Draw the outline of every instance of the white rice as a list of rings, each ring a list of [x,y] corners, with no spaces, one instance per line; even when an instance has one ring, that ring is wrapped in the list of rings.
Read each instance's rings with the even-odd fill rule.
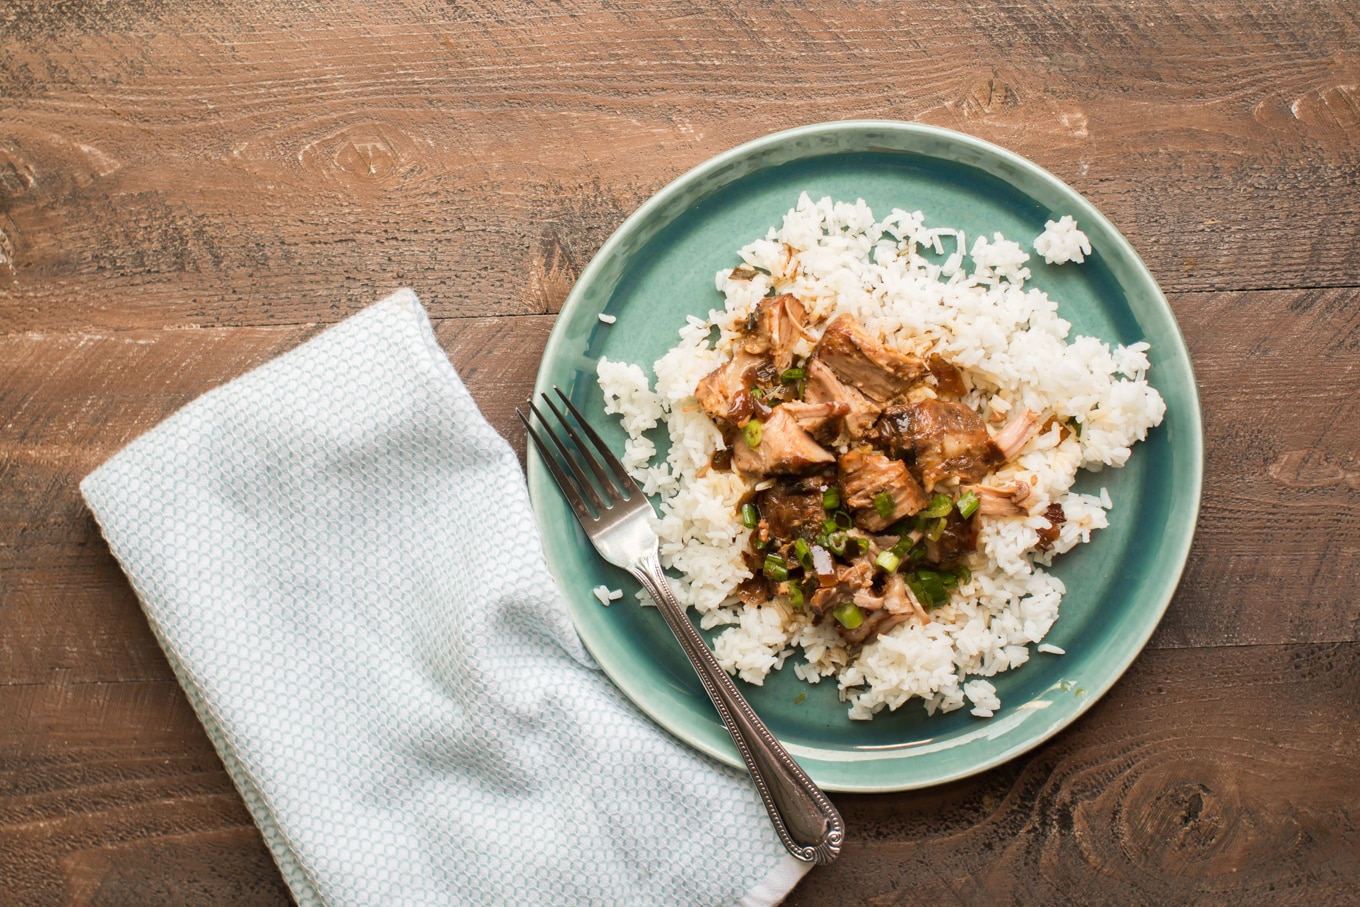
[[[637,365],[600,360],[597,373],[609,413],[619,414],[629,438],[623,459],[648,493],[659,497],[661,552],[680,600],[697,611],[703,628],[726,627],[714,644],[723,668],[756,685],[796,654],[793,671],[810,684],[833,677],[852,718],[864,719],[918,697],[930,714],[971,706],[972,714],[987,718],[1002,706],[988,677],[1024,664],[1058,617],[1063,583],[1043,569],[1054,557],[1091,538],[1092,531],[1108,525],[1109,494],[1083,495],[1070,490],[1080,470],[1123,466],[1133,445],[1163,419],[1164,401],[1145,379],[1147,343],[1112,347],[1096,338],[1075,335],[1045,292],[1026,288],[1028,253],[999,234],[968,241],[960,229],[927,227],[922,213],[894,210],[879,222],[866,204],[811,200],[805,193],[779,226],[738,251],[743,264],[762,272],[747,281],[718,271],[716,285],[726,305],[680,327],[678,344],[654,364],[654,386]],[[729,356],[749,310],[772,289],[796,295],[819,326],[835,313],[848,312],[883,342],[918,355],[938,354],[963,370],[969,391],[963,400],[997,425],[1020,406],[1082,429],[1078,435],[1055,426],[1035,437],[991,479],[993,485],[1021,479],[1033,488],[1026,516],[986,518],[979,534],[979,551],[967,560],[973,577],[925,622],[913,618],[858,648],[846,646],[832,626],[812,624],[807,613],[776,601],[750,608],[733,597],[736,585],[749,575],[740,556],[749,539],[736,507],[753,484],[739,474],[706,468],[723,439],[692,396],[699,380]],[[1049,504],[1061,504],[1067,517],[1050,551],[1035,550]],[[1069,217],[1044,232],[1062,231],[1068,244],[1049,252],[1079,262],[1085,240]],[[664,422],[671,446],[665,462],[654,463],[655,445],[644,433]],[[796,353],[807,356],[815,343],[805,339]]]
[[[618,589],[611,590],[608,586],[602,584],[592,589],[593,594],[601,604],[607,606],[613,602],[622,598],[623,594],[622,590]]]
[[[1057,221],[1047,221],[1045,230],[1034,242],[1034,249],[1050,264],[1062,264],[1071,261],[1082,263],[1092,250],[1088,237],[1077,226],[1075,219],[1068,215],[1064,215]]]

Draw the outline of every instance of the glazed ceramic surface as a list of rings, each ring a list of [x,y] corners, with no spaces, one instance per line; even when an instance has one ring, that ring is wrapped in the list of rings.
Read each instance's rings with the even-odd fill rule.
[[[1067,726],[1109,690],[1141,651],[1170,602],[1188,553],[1199,509],[1203,453],[1202,423],[1192,366],[1175,318],[1151,275],[1125,239],[1090,203],[1049,173],[1011,152],[959,133],[908,123],[855,121],[805,127],[762,138],[717,156],[668,185],[624,222],[582,274],[554,326],[538,376],[536,393],[559,385],[620,453],[624,434],[606,414],[593,369],[601,356],[641,364],[645,371],[674,343],[687,314],[702,317],[722,304],[714,273],[738,264],[737,250],[779,223],[801,194],[868,203],[879,218],[894,208],[923,211],[927,226],[962,228],[970,239],[999,232],[1028,249],[1050,219],[1072,214],[1094,247],[1084,263],[1051,266],[1032,254],[1028,285],[1048,292],[1073,330],[1114,344],[1149,341],[1150,380],[1166,400],[1167,414],[1123,468],[1082,475],[1075,490],[1095,493],[1105,486],[1114,500],[1109,527],[1057,561],[1052,570],[1067,586],[1059,619],[1045,641],[1067,650],[1064,656],[1033,652],[1027,665],[992,678],[1003,706],[992,719],[978,719],[965,709],[929,718],[918,700],[868,721],[850,721],[833,680],[805,685],[787,666],[759,687],[739,683],[756,710],[820,786],[835,791],[891,791],[927,786],[974,774],[1023,753]],[[630,577],[599,559],[532,451],[528,462],[529,485],[549,562],[584,643],[612,679],[638,706],[683,740],[727,763],[739,765],[737,753],[687,661],[655,609],[638,605]],[[624,599],[604,608],[590,590],[601,584],[626,591]]]

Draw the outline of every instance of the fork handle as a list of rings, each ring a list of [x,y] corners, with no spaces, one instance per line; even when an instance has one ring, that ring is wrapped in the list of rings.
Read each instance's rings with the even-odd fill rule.
[[[749,770],[782,843],[797,860],[821,865],[831,863],[838,855],[846,833],[842,817],[826,795],[806,774],[755,713],[729,676],[721,667],[675,597],[664,574],[655,550],[627,569],[648,591],[688,656]]]

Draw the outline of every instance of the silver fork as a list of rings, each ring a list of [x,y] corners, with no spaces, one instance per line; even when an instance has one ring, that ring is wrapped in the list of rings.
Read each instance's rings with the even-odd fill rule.
[[[844,837],[844,822],[837,809],[773,736],[720,666],[674,596],[659,561],[658,538],[648,519],[655,514],[649,501],[589,424],[558,387],[553,389],[583,432],[579,433],[545,392],[542,398],[572,442],[569,446],[532,402],[529,406],[552,445],[551,449],[524,413],[516,409],[544,462],[600,556],[633,575],[649,593],[690,660],[748,768],[781,841],[792,855],[805,863],[828,864],[838,856]],[[595,453],[583,442],[582,433],[592,442]]]

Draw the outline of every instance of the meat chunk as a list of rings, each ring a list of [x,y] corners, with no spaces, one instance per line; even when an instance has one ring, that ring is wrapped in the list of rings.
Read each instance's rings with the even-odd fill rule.
[[[800,480],[781,480],[757,494],[754,502],[760,517],[758,536],[763,540],[785,542],[800,538],[811,541],[820,533],[825,515],[823,504],[824,489],[831,481],[823,477],[810,477]]]
[[[1026,514],[1027,510],[1022,505],[1030,496],[1030,490],[1027,484],[1017,483],[1003,488],[981,485],[964,486],[962,491],[971,491],[979,498],[979,506],[975,515],[988,516],[1010,516]]]
[[[918,358],[890,349],[868,335],[852,315],[841,315],[828,324],[814,352],[813,358],[826,364],[841,382],[855,388],[869,398],[881,404],[903,393],[927,372],[925,364]]]
[[[758,443],[754,447],[741,436],[732,443],[734,468],[747,475],[786,475],[803,473],[820,466],[836,462],[835,456],[823,448],[785,411],[785,407],[779,406],[774,409],[770,417],[761,427]]]
[[[1014,458],[1024,446],[1038,432],[1038,417],[1028,407],[1023,409],[1000,431],[994,440],[1004,460],[1008,461]]]
[[[857,591],[853,586],[845,583],[837,583],[833,585],[817,589],[808,601],[811,608],[819,615],[826,614],[838,606],[852,601]]]
[[[1037,546],[1039,550],[1050,550],[1059,538],[1062,524],[1066,521],[1065,511],[1061,504],[1053,503],[1045,510],[1044,517],[1048,522],[1048,526],[1037,529],[1038,541]]]
[[[941,393],[955,397],[961,397],[967,393],[967,388],[963,379],[962,373],[956,366],[939,356],[931,354],[927,362],[927,366],[936,383],[936,386]]]
[[[773,596],[773,589],[770,580],[756,569],[753,575],[741,581],[737,586],[736,595],[745,605],[758,605],[769,601]]]
[[[856,389],[841,382],[832,370],[820,360],[814,357],[807,362],[804,401],[810,404],[832,404],[843,411],[839,417],[839,429],[831,443],[842,443],[861,439],[870,431],[877,420],[882,408]]]
[[[804,323],[807,314],[801,304],[791,293],[763,299],[758,302],[747,323],[748,333],[742,348],[750,354],[768,354],[776,371],[781,372],[791,366],[793,358],[793,347],[797,340],[805,334]]]
[[[779,407],[795,420],[799,426],[815,436],[832,421],[850,414],[849,404],[838,402],[830,402],[816,403],[794,400],[781,403]]]
[[[884,529],[899,519],[917,513],[929,503],[929,498],[901,460],[890,458],[867,448],[855,448],[842,455],[839,460],[840,483],[855,524],[871,532]],[[880,501],[891,500],[891,507],[884,505],[880,511]]]
[[[875,570],[870,556],[865,555],[857,558],[847,565],[837,567],[837,580],[853,587],[861,589],[870,585],[874,578]]]
[[[694,394],[704,412],[720,426],[740,426],[761,410],[761,404],[750,392],[750,388],[770,382],[773,375],[773,367],[765,357],[739,350],[733,358],[715,369],[699,381]]]
[[[916,463],[926,491],[932,491],[938,482],[950,477],[957,477],[965,481],[978,481],[1003,462],[1002,453],[992,439],[979,415],[963,404],[928,399],[908,404],[891,406],[885,409],[869,438],[892,455]]]
[[[854,630],[839,626],[840,636],[852,645],[862,643],[873,637],[883,633],[907,619],[907,615],[896,614],[885,609],[881,609],[864,613],[862,621]]]
[[[885,609],[895,614],[910,615],[914,614],[924,623],[929,623],[930,619],[926,611],[915,597],[908,587],[901,573],[895,573],[889,577],[885,587],[884,600]]]
[[[925,560],[935,564],[946,564],[951,563],[976,551],[978,544],[979,522],[976,512],[966,519],[960,515],[957,510],[951,510],[945,518],[945,526],[936,539],[927,539],[925,545]]]

